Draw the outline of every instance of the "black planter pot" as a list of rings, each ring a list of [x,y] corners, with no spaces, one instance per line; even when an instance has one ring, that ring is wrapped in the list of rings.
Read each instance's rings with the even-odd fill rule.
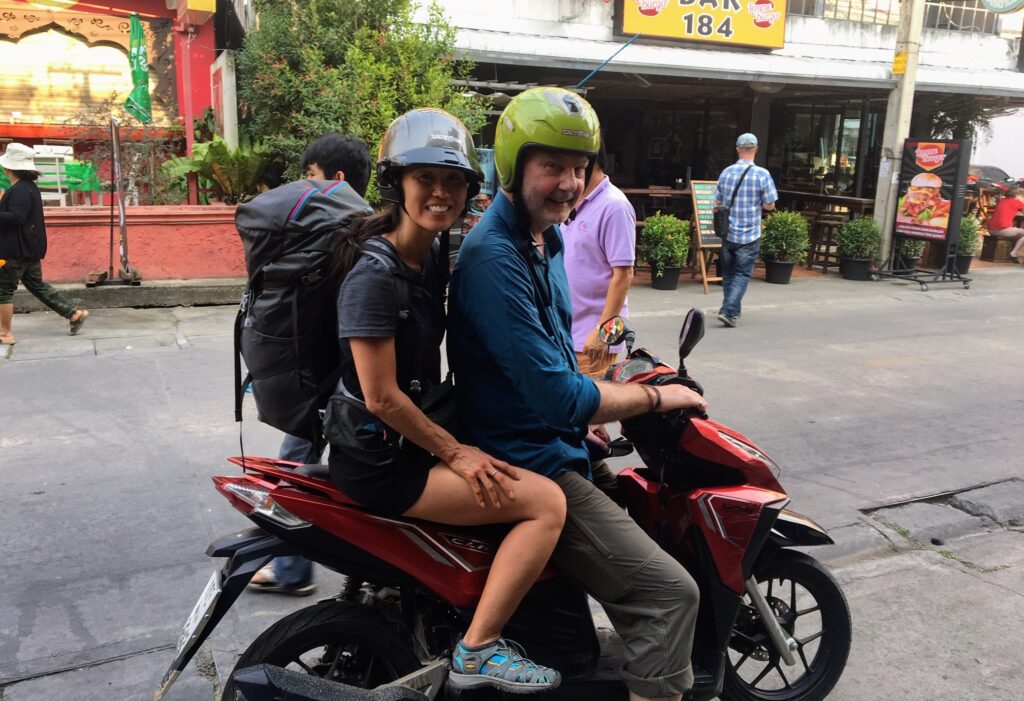
[[[916,269],[921,259],[919,256],[913,257],[897,255],[894,261],[895,268],[892,272],[897,275],[909,275]]]
[[[665,266],[663,275],[658,276],[652,268],[652,289],[665,290],[669,291],[677,289],[679,281],[680,271],[680,267],[673,267]]]
[[[850,258],[842,257],[840,261],[842,276],[844,279],[860,281],[866,281],[870,279],[870,274],[871,258]]]
[[[966,255],[958,254],[955,258],[955,269],[958,274],[963,275],[967,274],[969,270],[974,257],[973,255]]]
[[[766,282],[774,284],[789,284],[790,282],[795,263],[791,261],[781,261],[765,260],[765,278]]]

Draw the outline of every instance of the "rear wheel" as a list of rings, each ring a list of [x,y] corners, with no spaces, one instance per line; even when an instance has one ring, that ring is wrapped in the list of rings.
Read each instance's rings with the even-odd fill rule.
[[[754,573],[760,589],[784,630],[797,641],[796,665],[787,667],[771,641],[758,613],[748,596],[744,597],[733,628],[722,696],[723,701],[819,701],[826,698],[842,674],[848,656],[851,639],[851,619],[846,599],[839,585],[825,567],[805,554],[782,550],[765,566]]]
[[[234,672],[251,666],[266,663],[356,687],[368,689],[393,681],[418,669],[421,665],[404,640],[371,608],[350,602],[328,601],[296,612],[282,619],[262,633],[240,657],[224,690],[221,701],[235,701]]]

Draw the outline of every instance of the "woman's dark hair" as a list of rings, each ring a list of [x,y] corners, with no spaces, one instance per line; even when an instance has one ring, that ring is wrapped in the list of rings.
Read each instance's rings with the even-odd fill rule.
[[[375,213],[357,219],[347,227],[337,231],[332,251],[333,255],[332,272],[334,279],[340,283],[356,263],[361,253],[361,245],[372,237],[391,232],[398,228],[401,216],[401,206],[395,203]]]
[[[36,181],[40,176],[39,172],[32,170],[15,170],[11,172],[20,180],[24,180],[32,182]]]

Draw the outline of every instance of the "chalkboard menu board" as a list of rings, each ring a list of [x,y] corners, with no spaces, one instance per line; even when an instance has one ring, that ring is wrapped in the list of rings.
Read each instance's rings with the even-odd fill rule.
[[[717,181],[703,181],[695,180],[691,182],[691,187],[697,232],[695,238],[699,248],[717,247],[721,246],[722,240],[714,234],[713,212],[716,191]]]

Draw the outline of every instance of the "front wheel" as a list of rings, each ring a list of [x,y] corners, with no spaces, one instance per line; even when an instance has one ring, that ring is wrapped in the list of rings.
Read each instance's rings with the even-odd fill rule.
[[[372,608],[350,602],[328,601],[298,611],[282,619],[262,633],[240,657],[223,691],[222,701],[236,701],[234,673],[247,667],[265,663],[368,690],[390,682],[418,669],[421,665],[406,643]]]
[[[721,699],[725,701],[819,701],[826,698],[841,676],[849,653],[852,627],[849,608],[840,586],[824,566],[806,554],[782,550],[764,566],[754,572],[759,588],[785,631],[797,641],[796,664],[792,667],[786,666],[770,639],[757,611],[747,595],[743,598],[733,629]]]

